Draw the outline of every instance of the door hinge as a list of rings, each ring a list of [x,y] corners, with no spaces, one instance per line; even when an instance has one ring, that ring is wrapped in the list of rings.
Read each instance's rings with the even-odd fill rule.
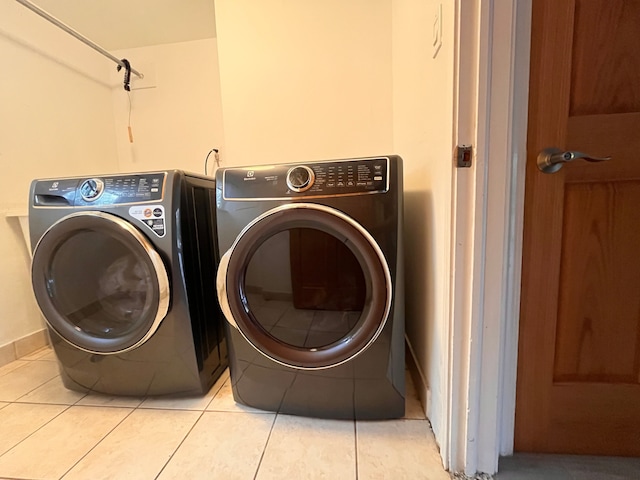
[[[468,168],[472,166],[472,157],[473,151],[471,145],[458,145],[455,149],[455,162],[457,168]]]

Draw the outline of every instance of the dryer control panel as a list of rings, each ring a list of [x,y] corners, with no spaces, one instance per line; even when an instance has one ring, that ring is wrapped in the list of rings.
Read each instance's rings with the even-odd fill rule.
[[[389,190],[389,158],[385,157],[372,158],[269,166],[261,166],[238,168],[228,168],[223,171],[223,198],[231,200],[287,199],[300,197],[302,198],[383,193]]]
[[[98,177],[63,179],[41,180],[35,185],[33,202],[34,206],[97,206],[144,203],[162,200],[165,183],[166,173],[162,172],[152,173],[119,175]]]

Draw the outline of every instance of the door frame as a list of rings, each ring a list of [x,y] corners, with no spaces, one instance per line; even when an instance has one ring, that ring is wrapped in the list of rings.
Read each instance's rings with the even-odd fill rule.
[[[523,226],[532,0],[456,0],[455,37],[455,66],[454,145],[474,145],[473,167],[455,169],[453,176],[452,201],[452,236],[450,296],[450,328],[448,368],[449,391],[446,438],[441,439],[444,465],[451,471],[462,471],[469,475],[479,472],[497,473],[499,456],[513,453]]]

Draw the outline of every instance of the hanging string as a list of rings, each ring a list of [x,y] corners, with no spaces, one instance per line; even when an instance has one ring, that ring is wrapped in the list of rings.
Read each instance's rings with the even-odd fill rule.
[[[129,61],[124,57],[121,61],[125,67],[124,78],[123,82],[124,90],[127,92],[129,105],[128,120],[128,124],[127,126],[129,142],[133,144],[133,137],[131,125],[131,114],[132,108],[131,101],[130,88],[131,66]],[[120,71],[123,67],[120,65],[117,66],[117,71]]]
[[[132,110],[131,95],[130,91],[127,91],[128,100],[129,104],[128,121],[128,127],[127,125],[128,132],[129,142],[133,144],[133,137],[131,123],[131,114]]]

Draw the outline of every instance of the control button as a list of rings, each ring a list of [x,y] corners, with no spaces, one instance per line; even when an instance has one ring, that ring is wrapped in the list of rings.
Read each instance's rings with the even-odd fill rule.
[[[155,208],[153,211],[153,215],[156,217],[161,217],[163,213],[163,212],[161,208]]]
[[[96,178],[92,178],[84,181],[80,187],[80,193],[82,197],[85,201],[90,202],[94,201],[99,198],[102,194],[104,190],[104,182],[100,179]]]
[[[315,178],[315,174],[311,168],[304,166],[294,166],[287,172],[286,179],[287,186],[294,192],[303,192],[309,189],[313,185]]]
[[[348,181],[347,184],[347,186],[353,186],[356,184],[352,181]]]
[[[332,187],[335,187],[335,182],[329,182],[325,185],[330,188]]]
[[[382,181],[383,179],[383,177],[381,176],[374,176],[374,180],[377,181]]]

